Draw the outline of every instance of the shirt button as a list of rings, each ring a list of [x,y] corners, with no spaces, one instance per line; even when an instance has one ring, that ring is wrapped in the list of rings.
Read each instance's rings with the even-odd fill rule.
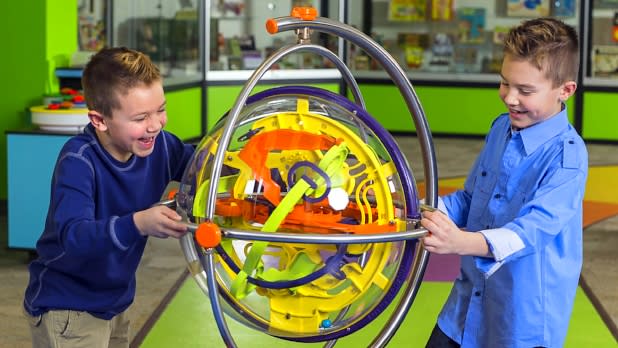
[[[474,296],[478,296],[477,297],[481,295],[481,292],[480,291],[476,291],[474,294]]]
[[[494,198],[498,199],[501,198],[501,194],[497,193],[499,194],[495,194],[494,197]]]
[[[481,173],[481,177],[482,175],[483,177],[487,175],[486,171],[484,171]]]

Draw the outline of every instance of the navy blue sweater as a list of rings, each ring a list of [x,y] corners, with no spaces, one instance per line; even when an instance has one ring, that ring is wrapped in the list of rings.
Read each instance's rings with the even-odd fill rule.
[[[133,156],[125,163],[115,160],[100,144],[92,126],[88,125],[83,133],[71,138],[64,146],[59,155],[52,178],[50,203],[44,230],[36,246],[38,258],[29,265],[30,280],[25,293],[24,306],[31,315],[38,315],[53,309],[64,309],[86,311],[98,318],[109,319],[127,309],[135,297],[136,271],[144,250],[147,238],[140,235],[133,221],[134,213],[148,208],[159,201],[168,183],[172,180],[180,181],[193,152],[193,147],[183,143],[171,133],[162,132],[158,135],[152,154],[144,158]]]

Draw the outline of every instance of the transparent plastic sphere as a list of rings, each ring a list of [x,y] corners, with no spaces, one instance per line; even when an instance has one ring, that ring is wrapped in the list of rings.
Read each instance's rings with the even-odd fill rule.
[[[225,117],[201,141],[181,183],[176,199],[179,211],[191,222],[198,224],[209,220],[224,230],[261,232],[265,234],[281,233],[355,236],[365,234],[382,234],[405,231],[407,218],[418,214],[417,196],[411,171],[390,135],[360,107],[339,95],[318,88],[289,86],[267,90],[249,98],[234,126],[221,166],[214,165],[224,126]],[[224,238],[216,249],[215,274],[225,313],[241,323],[280,338],[307,342],[334,339],[351,333],[363,327],[385,309],[398,292],[411,266],[414,242],[407,241],[364,244],[326,244],[280,243],[269,241],[247,241]],[[217,197],[208,197],[211,185],[216,185]],[[215,207],[209,218],[206,210],[213,199]],[[211,182],[212,173],[220,173],[218,183]]]

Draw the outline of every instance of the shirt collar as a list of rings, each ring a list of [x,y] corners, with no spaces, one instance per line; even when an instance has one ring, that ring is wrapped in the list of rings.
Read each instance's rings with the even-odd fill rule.
[[[521,137],[527,155],[532,153],[540,146],[550,139],[562,132],[567,128],[569,124],[566,106],[563,106],[562,110],[552,117],[525,129],[518,131]],[[511,129],[511,134],[515,134],[517,131]]]

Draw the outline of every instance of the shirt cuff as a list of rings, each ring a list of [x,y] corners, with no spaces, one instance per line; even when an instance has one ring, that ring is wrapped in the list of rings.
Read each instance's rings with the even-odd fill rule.
[[[506,258],[516,252],[524,248],[524,244],[520,237],[513,231],[505,228],[498,228],[496,229],[482,230],[478,233],[482,233],[486,240],[489,248],[494,258],[484,257],[475,257],[475,262],[478,269],[483,273],[485,278],[488,278],[500,268]]]
[[[516,252],[522,250],[525,246],[523,240],[512,230],[505,228],[498,228],[494,229],[482,230],[478,232],[483,234],[489,246],[495,260],[497,261],[501,261]]]
[[[438,197],[438,210],[442,211],[443,212],[448,216],[448,212],[446,206],[442,197]]]
[[[115,216],[111,218],[109,230],[110,236],[113,242],[118,248],[122,250],[126,250],[139,238],[144,238],[139,233],[133,219],[133,214],[131,214],[120,217]]]

